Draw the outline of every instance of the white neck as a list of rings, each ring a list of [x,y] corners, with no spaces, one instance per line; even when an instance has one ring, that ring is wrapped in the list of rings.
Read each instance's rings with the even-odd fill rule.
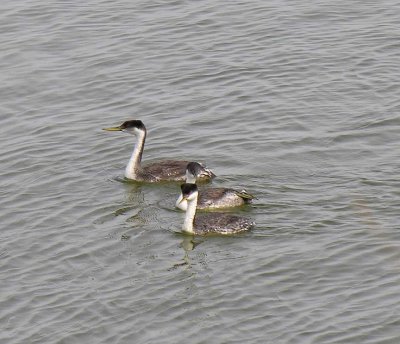
[[[184,221],[183,228],[182,226],[183,231],[193,234],[194,234],[193,224],[196,211],[197,204],[198,192],[192,195],[194,196],[193,198],[188,200],[187,203],[188,203]]]
[[[196,182],[196,177],[192,175],[192,174],[187,171],[186,172],[186,183],[190,183],[195,184]]]
[[[140,165],[142,157],[146,135],[146,132],[141,130],[139,132],[139,129],[136,133],[137,139],[134,149],[125,170],[125,177],[129,179],[136,179],[137,172],[140,168]]]

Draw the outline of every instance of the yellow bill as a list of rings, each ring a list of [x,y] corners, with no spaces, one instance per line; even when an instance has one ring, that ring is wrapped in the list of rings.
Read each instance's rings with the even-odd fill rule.
[[[118,127],[115,127],[103,128],[103,130],[108,131],[122,131],[122,129],[119,125]]]

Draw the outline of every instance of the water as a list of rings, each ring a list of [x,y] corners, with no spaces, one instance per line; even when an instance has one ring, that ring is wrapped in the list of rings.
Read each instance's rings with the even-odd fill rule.
[[[264,1],[241,2],[221,1],[123,1],[55,2],[1,1],[0,76],[0,170],[1,343],[399,343],[400,302],[399,170],[400,88],[398,2]],[[193,238],[176,233],[182,223],[182,214],[174,209],[178,185],[144,185],[120,182],[135,139],[126,134],[102,132],[101,128],[118,124],[127,119],[142,119],[149,130],[144,159],[150,161],[160,158],[196,159],[207,163],[218,175],[213,185],[244,188],[258,196],[253,206],[234,211],[254,219],[258,225],[251,233],[232,237]]]

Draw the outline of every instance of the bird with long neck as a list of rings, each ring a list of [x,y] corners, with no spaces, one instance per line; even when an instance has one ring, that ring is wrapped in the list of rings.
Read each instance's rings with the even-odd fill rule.
[[[247,231],[254,226],[254,222],[245,217],[241,217],[229,214],[219,213],[205,213],[196,215],[196,211],[198,198],[198,189],[196,185],[197,184],[185,183],[181,185],[182,200],[187,200],[187,207],[183,224],[182,229],[186,233],[199,235],[216,234],[224,234],[222,235],[234,234]]]
[[[150,182],[175,181],[184,181],[186,177],[186,167],[189,161],[182,160],[166,160],[154,163],[148,164],[142,166],[142,158],[145,142],[147,135],[147,131],[142,121],[138,120],[131,120],[123,122],[120,126],[105,128],[102,130],[111,131],[120,131],[129,133],[137,137],[137,139],[132,153],[125,170],[125,177],[132,180]],[[211,170],[201,165],[203,172],[201,180],[207,181],[212,179],[215,175]]]

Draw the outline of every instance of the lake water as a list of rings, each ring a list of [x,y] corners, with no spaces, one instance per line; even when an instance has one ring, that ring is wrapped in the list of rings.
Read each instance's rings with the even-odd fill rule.
[[[0,343],[280,343],[400,343],[400,178],[400,52],[399,33],[400,2],[391,0],[373,1],[166,1],[49,1],[7,0],[0,3],[0,163],[0,262]],[[184,215],[173,207],[180,188],[177,184],[149,185],[120,182],[135,139],[128,134],[102,132],[103,127],[118,125],[128,119],[142,119],[148,130],[144,161],[171,158],[204,161],[218,176],[212,185],[245,188],[258,197],[253,205],[232,211],[251,218],[258,224],[250,233],[228,237],[192,237],[178,234]]]

